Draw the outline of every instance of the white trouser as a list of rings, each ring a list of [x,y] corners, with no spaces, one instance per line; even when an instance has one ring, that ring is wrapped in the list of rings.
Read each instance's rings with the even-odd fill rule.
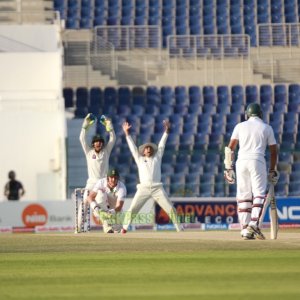
[[[256,227],[260,226],[259,225],[259,220],[265,200],[265,197],[267,185],[267,175],[266,164],[264,160],[237,160],[236,166],[237,188],[237,195],[238,213],[239,219],[242,229],[248,225]]]
[[[124,222],[122,227],[127,230],[132,221],[135,216],[140,210],[146,202],[148,200],[151,198],[161,206],[169,216],[173,223],[177,231],[182,231],[180,224],[178,224],[178,219],[176,211],[172,203],[169,199],[161,183],[157,183],[150,186],[146,185],[138,184],[137,187],[137,191],[133,199],[129,209],[125,216]]]

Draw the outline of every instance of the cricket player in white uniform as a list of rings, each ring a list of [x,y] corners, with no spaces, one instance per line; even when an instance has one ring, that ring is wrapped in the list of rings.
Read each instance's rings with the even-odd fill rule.
[[[103,229],[104,233],[110,233],[119,232],[121,229],[121,221],[119,225],[117,216],[122,210],[127,193],[127,191],[124,183],[119,180],[120,175],[118,169],[113,168],[108,171],[106,178],[99,179],[88,196],[87,200],[90,204],[95,216],[99,217],[103,225]]]
[[[227,182],[231,184],[235,183],[235,173],[233,169],[234,157],[234,150],[239,143],[238,158],[236,162],[237,192],[237,198],[238,214],[241,227],[241,234],[244,239],[266,239],[261,231],[259,222],[266,196],[267,185],[268,181],[275,185],[278,180],[278,174],[275,169],[277,161],[277,147],[272,127],[262,121],[262,112],[259,104],[253,103],[247,106],[246,115],[246,121],[236,125],[233,131],[228,147],[225,147],[225,158],[224,162],[225,166],[224,176]],[[268,145],[270,152],[269,174],[267,174],[267,170],[265,158],[265,152]]]
[[[92,146],[89,145],[86,140],[86,133],[95,121],[95,117],[91,114],[88,114],[85,118],[83,123],[82,128],[79,139],[86,157],[88,173],[88,178],[86,183],[85,190],[83,197],[84,201],[84,218],[86,218],[88,204],[87,201],[87,197],[90,191],[91,191],[98,180],[105,177],[108,171],[110,154],[116,141],[116,137],[113,126],[110,119],[106,119],[105,127],[107,132],[109,132],[109,140],[106,146],[105,141],[103,137],[99,135],[95,135],[92,140]],[[81,223],[83,222],[81,214],[79,214],[78,219],[79,228],[81,228]],[[81,203],[78,211],[81,211]]]
[[[165,130],[158,145],[151,143],[142,144],[138,150],[132,138],[129,133],[131,126],[128,122],[124,122],[122,126],[124,131],[129,148],[138,167],[139,179],[140,182],[137,186],[137,191],[133,199],[123,225],[122,233],[126,233],[133,217],[139,212],[148,199],[152,199],[160,205],[170,217],[177,231],[182,231],[182,226],[178,223],[178,219],[176,211],[168,197],[163,187],[161,180],[161,164],[165,146],[170,128],[170,122],[165,120],[164,125]]]

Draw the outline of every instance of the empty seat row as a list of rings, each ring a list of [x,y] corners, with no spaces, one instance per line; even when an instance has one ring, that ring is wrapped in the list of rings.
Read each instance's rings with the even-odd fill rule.
[[[62,0],[54,0],[54,9],[59,11],[62,19],[66,19],[66,27],[71,29],[86,28],[92,28],[96,26],[106,26],[154,25],[162,27],[163,42],[166,47],[166,37],[173,34],[179,35],[220,34],[249,34],[252,46],[257,46],[257,25],[262,24],[299,23],[299,17],[300,5],[296,0],[282,1],[270,1],[268,0],[263,3],[252,1],[240,1],[234,2],[228,1],[220,2],[211,1],[205,5],[200,1],[191,4],[189,0],[180,2],[169,0],[168,5],[157,1],[155,2],[149,1],[134,1],[124,4],[120,1]],[[264,44],[265,43],[273,43],[276,45],[284,45],[287,43],[292,43],[292,45],[299,45],[299,27],[295,26],[292,33],[292,40],[288,42],[288,35],[280,30],[272,35],[271,39],[266,35],[258,42]]]

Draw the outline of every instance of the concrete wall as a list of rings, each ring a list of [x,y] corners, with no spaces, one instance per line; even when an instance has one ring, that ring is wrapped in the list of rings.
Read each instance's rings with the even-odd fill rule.
[[[60,38],[58,34],[59,28],[55,25],[35,25],[15,26],[0,26],[0,36],[5,32],[6,36],[12,37],[16,41],[20,39],[20,43],[29,44],[37,48],[43,48],[43,50],[21,51],[0,52],[0,136],[2,141],[0,151],[0,199],[4,198],[3,192],[4,185],[7,181],[7,173],[11,170],[16,170],[17,178],[23,182],[26,192],[24,199],[37,201],[50,199],[59,200],[66,198],[66,156],[65,143],[66,129],[64,107],[64,102],[62,95],[63,64]]]

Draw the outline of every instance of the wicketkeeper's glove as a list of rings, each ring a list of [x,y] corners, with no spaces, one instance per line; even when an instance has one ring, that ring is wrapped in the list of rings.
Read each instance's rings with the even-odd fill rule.
[[[279,172],[274,170],[270,171],[269,170],[268,178],[268,182],[273,185],[275,186],[277,183],[279,179]]]
[[[107,116],[102,115],[100,118],[101,125],[102,124],[104,125],[107,132],[109,132],[113,130],[113,126],[111,121],[112,120],[106,117]]]
[[[235,172],[233,169],[226,169],[224,172],[224,177],[226,181],[230,184],[235,184],[236,177]]]
[[[82,128],[86,130],[88,130],[93,123],[94,123],[96,119],[94,115],[90,113],[85,117],[85,118],[83,122]]]

